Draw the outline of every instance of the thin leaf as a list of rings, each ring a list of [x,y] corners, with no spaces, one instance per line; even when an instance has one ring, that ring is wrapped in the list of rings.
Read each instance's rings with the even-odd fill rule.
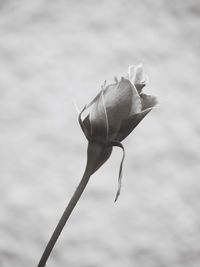
[[[121,191],[122,181],[122,174],[123,164],[125,157],[125,150],[123,146],[120,142],[116,141],[114,141],[110,143],[114,146],[116,146],[122,148],[123,152],[123,154],[120,165],[118,180],[118,187],[114,202],[116,202],[119,196]]]

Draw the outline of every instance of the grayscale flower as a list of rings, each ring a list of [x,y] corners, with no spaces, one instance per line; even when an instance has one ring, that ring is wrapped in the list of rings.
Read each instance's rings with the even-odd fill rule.
[[[157,101],[154,96],[144,94],[142,91],[148,80],[143,68],[142,64],[135,66],[130,66],[128,69],[128,75],[125,77],[121,77],[120,81],[116,78],[113,84],[106,85],[106,81],[104,84],[100,92],[93,100],[93,101],[84,107],[79,116],[79,122],[84,133],[89,142],[88,145],[88,157],[86,169],[91,175],[110,157],[113,146],[120,146],[123,150],[123,156],[120,167],[119,176],[119,182],[117,194],[115,200],[116,201],[120,193],[122,173],[122,166],[125,154],[125,151],[121,141],[125,139],[134,129],[140,122],[152,109],[156,105]],[[87,113],[85,117],[83,119],[83,113]]]

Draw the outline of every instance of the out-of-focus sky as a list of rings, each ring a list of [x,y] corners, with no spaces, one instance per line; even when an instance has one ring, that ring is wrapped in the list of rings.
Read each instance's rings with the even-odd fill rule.
[[[76,1],[52,0],[19,1],[4,0],[0,2],[0,210],[0,267],[27,267],[36,265],[49,238],[64,209],[83,174],[86,160],[87,142],[77,122],[77,116],[73,101],[81,108],[97,94],[104,80],[112,81],[114,76],[120,77],[126,74],[128,65],[142,62],[150,80],[145,92],[158,96],[160,106],[152,111],[123,143],[126,149],[126,156],[123,175],[123,185],[121,195],[117,203],[113,203],[117,187],[118,168],[121,157],[121,150],[115,148],[109,161],[93,175],[85,192],[57,243],[47,266],[55,267],[123,267],[141,266],[150,267],[196,267],[200,265],[200,157],[199,146],[200,124],[199,120],[200,48],[200,4],[198,0],[151,1],[105,0],[101,1],[91,0]]]

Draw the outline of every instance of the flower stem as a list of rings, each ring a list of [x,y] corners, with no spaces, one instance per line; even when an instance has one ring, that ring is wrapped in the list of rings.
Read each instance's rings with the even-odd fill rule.
[[[56,242],[68,219],[73,210],[76,205],[86,186],[89,180],[90,176],[86,170],[79,184],[70,201],[63,214],[54,231],[47,245],[39,262],[37,266],[38,267],[43,267],[45,266],[47,261]]]

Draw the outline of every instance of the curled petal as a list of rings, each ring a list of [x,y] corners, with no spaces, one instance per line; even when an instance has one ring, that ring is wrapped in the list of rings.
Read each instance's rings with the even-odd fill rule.
[[[129,79],[132,83],[133,84],[134,84],[139,94],[140,92],[141,94],[142,89],[146,84],[148,81],[148,77],[145,75],[143,66],[144,65],[140,64],[136,66],[133,66],[133,65],[128,68],[128,75]]]
[[[122,141],[124,139],[129,135],[140,122],[152,109],[153,108],[149,108],[137,114],[135,114],[129,117],[128,119],[124,120],[118,133],[116,137],[116,140]]]
[[[142,108],[142,110],[149,109],[149,108],[153,108],[157,103],[157,98],[153,96],[144,94],[143,93],[139,96],[141,96]]]
[[[147,78],[144,72],[144,69],[142,64],[140,64],[136,66],[134,70],[135,72],[134,84],[145,84],[147,82]]]
[[[78,119],[80,125],[85,135],[88,140],[91,139],[92,132],[92,128],[90,122],[89,115],[87,115],[84,119],[82,118],[84,111],[88,110],[95,102],[97,102],[100,96],[101,92],[87,105],[85,105],[85,106],[79,114]]]
[[[88,121],[86,120],[83,121],[82,116],[82,115],[86,108],[86,105],[80,113],[79,112],[78,120],[81,127],[87,139],[89,139],[90,133],[88,126],[86,122]]]

